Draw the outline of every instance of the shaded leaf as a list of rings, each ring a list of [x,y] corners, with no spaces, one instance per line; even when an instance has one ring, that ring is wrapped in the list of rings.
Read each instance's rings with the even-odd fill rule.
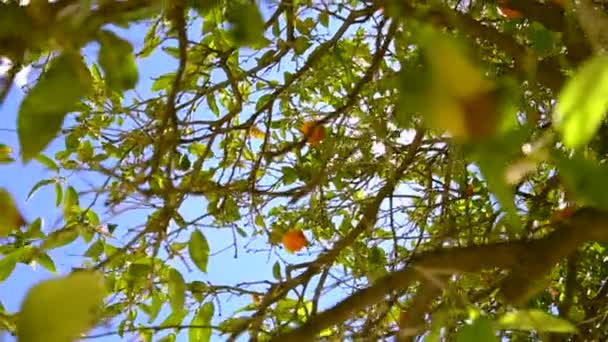
[[[53,60],[47,71],[26,95],[20,106],[17,123],[17,129],[21,150],[22,161],[26,162],[40,153],[55,137],[60,130],[66,115],[77,109],[78,101],[89,93],[91,89],[91,76],[80,56],[64,53]]]
[[[112,90],[119,91],[134,89],[138,80],[138,72],[133,52],[133,48],[129,42],[119,37],[111,31],[102,30],[99,35],[100,50],[98,56],[98,61],[104,72],[106,83]]]

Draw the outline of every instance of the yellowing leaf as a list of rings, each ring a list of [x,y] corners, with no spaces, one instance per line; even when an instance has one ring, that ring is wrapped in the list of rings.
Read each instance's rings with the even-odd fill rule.
[[[0,237],[6,236],[13,231],[26,224],[25,220],[16,205],[11,195],[6,189],[0,188]]]
[[[23,301],[17,324],[17,334],[19,342],[63,342],[74,341],[93,327],[97,321],[96,310],[103,304],[104,292],[102,278],[97,274],[83,271],[74,273],[65,277],[53,279],[41,282],[30,289]]]
[[[12,148],[11,147],[4,144],[0,144],[0,154],[10,154],[12,152]]]
[[[251,136],[255,138],[262,139],[265,137],[265,133],[256,126],[251,126],[250,131]]]

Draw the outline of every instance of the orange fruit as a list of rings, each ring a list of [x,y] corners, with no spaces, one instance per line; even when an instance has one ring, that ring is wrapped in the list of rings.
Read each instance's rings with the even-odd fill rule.
[[[576,209],[574,206],[568,206],[564,208],[553,213],[552,218],[553,221],[560,221],[565,219],[571,216],[575,213]]]
[[[474,187],[470,184],[466,187],[465,191],[465,195],[468,197],[470,197],[475,194],[475,192]]]
[[[300,250],[308,244],[308,242],[304,234],[301,230],[296,229],[292,229],[287,232],[283,235],[282,240],[284,246],[288,252],[292,253],[296,252]]]
[[[518,11],[510,8],[504,5],[507,3],[503,0],[503,1],[498,0],[498,11],[501,16],[512,19],[521,18],[523,15]]]
[[[313,121],[307,121],[302,125],[301,130],[302,134],[307,137],[306,139],[308,143],[312,146],[317,146],[325,139],[326,135],[325,127]]]

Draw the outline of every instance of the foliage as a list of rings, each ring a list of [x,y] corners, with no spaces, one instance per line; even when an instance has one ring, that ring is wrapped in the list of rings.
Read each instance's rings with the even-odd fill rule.
[[[18,314],[0,308],[0,328],[13,332],[22,341],[68,341],[105,321],[120,338],[136,334],[144,340],[174,341],[181,332],[191,341],[209,341],[214,335],[231,341],[246,333],[251,340],[380,339],[395,336],[405,341],[424,335],[426,341],[537,340],[545,338],[583,341],[608,339],[607,298],[608,187],[604,183],[608,153],[608,62],[597,34],[587,34],[581,20],[592,11],[594,20],[607,16],[601,1],[579,13],[574,1],[491,1],[284,1],[256,5],[248,1],[104,1],[94,6],[88,1],[60,0],[52,3],[34,0],[24,7],[13,1],[0,3],[0,53],[14,64],[2,79],[0,100],[5,101],[17,70],[25,64],[40,64],[41,76],[30,85],[20,106],[17,123],[19,146],[0,145],[0,161],[8,168],[14,163],[13,148],[24,162],[40,162],[53,176],[36,181],[27,198],[52,185],[63,220],[60,228],[43,232],[41,217],[26,223],[10,193],[0,188],[0,281],[6,281],[18,263],[37,264],[56,272],[50,251],[82,241],[88,245],[79,271],[38,284],[29,291]],[[207,277],[224,245],[212,238],[214,229],[231,232],[235,256],[265,252],[274,259],[265,266],[273,278],[247,279],[238,284],[222,285]],[[138,62],[158,53],[176,68],[166,73],[138,68]],[[137,23],[147,28],[140,50],[116,29]],[[246,304],[235,312],[221,313],[221,305],[233,295]],[[138,211],[141,224],[132,226],[112,214]],[[90,188],[67,177],[76,173],[96,175]],[[44,152],[50,142],[64,141],[64,148],[53,155]],[[142,89],[144,75],[154,75],[150,89]],[[85,53],[92,43],[98,46],[96,57]]]

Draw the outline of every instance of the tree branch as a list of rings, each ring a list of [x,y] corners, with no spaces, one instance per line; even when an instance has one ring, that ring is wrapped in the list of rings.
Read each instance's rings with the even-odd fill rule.
[[[378,279],[374,285],[355,293],[329,309],[311,318],[298,328],[274,338],[270,341],[310,341],[322,330],[341,323],[360,311],[385,299],[386,295],[396,290],[406,288],[416,281],[423,280],[417,269],[423,269],[427,272],[435,272],[440,275],[473,272],[496,267],[514,270],[503,286],[503,294],[507,302],[519,302],[530,295],[529,286],[543,276],[547,270],[551,268],[555,262],[567,256],[581,244],[590,241],[608,241],[608,212],[583,207],[554,231],[542,239],[530,241],[521,241],[505,242],[480,246],[473,246],[458,248],[449,248],[423,253],[416,257],[409,266]],[[513,286],[520,286],[519,291],[515,290]],[[515,273],[525,271],[525,274]],[[527,273],[532,270],[536,273]]]

